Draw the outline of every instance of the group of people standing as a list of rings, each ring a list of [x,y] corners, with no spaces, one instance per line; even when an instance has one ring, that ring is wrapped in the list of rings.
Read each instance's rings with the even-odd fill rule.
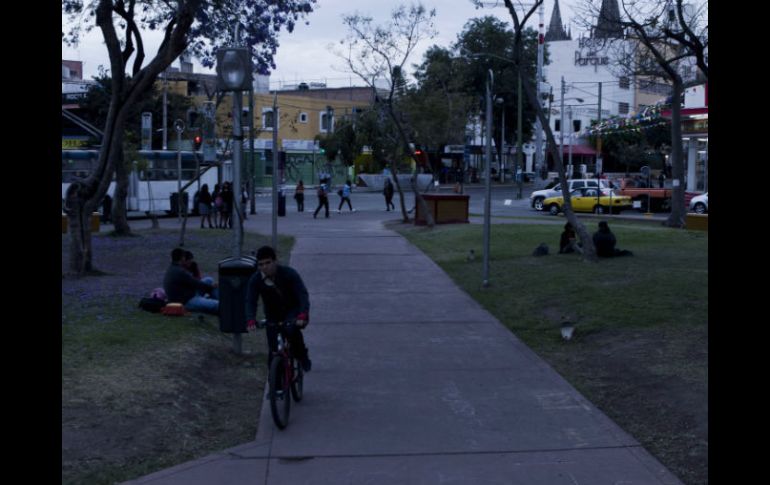
[[[204,228],[204,222],[208,222],[208,228],[232,228],[234,204],[235,195],[232,189],[232,184],[226,181],[222,184],[221,189],[219,184],[215,184],[213,192],[209,192],[208,184],[203,184],[198,195],[198,210],[201,217],[200,227]],[[248,194],[246,188],[242,187],[240,197],[242,218],[246,219],[246,207],[248,200]]]

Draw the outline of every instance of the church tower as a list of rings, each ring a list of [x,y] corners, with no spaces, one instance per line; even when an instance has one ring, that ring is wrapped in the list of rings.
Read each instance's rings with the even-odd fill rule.
[[[571,40],[571,36],[564,29],[562,22],[558,0],[555,0],[555,3],[551,18],[545,37],[545,42],[568,40]]]
[[[623,28],[620,22],[620,15],[617,0],[603,0],[601,7],[598,21],[593,33],[593,38],[624,38]]]

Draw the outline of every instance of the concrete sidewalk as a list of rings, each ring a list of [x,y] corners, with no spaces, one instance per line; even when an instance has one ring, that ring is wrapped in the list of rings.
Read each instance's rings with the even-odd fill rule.
[[[383,228],[382,220],[399,216],[384,212],[358,212],[313,219],[312,212],[279,219],[279,231],[297,237],[290,264],[300,272],[311,295],[311,324],[305,332],[314,368],[306,377],[304,400],[293,404],[289,426],[283,432],[274,427],[267,404],[263,406],[257,435],[254,441],[126,483],[142,484],[387,484],[482,483],[550,485],[671,484],[681,483],[633,439],[583,397],[489,313],[456,286],[436,264],[400,236]],[[270,218],[257,216],[246,221],[246,229],[270,234]]]

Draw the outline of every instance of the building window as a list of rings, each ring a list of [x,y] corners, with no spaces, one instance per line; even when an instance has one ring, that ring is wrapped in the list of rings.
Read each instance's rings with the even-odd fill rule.
[[[272,108],[262,108],[262,123],[263,129],[268,130],[272,130],[274,126],[274,116]]]
[[[241,123],[243,127],[249,127],[249,129],[252,125],[252,118],[250,114],[249,108],[245,107],[243,109],[242,107],[242,112]]]
[[[299,122],[302,123],[307,123],[308,121],[308,114],[304,112],[301,112],[299,116]]]
[[[333,131],[334,127],[334,115],[332,111],[331,115],[328,111],[324,111],[320,113],[320,128],[319,132],[326,133]]]
[[[573,120],[573,132],[579,132],[581,128],[581,120],[577,119],[579,120]]]
[[[628,77],[624,76],[619,78],[619,87],[622,89],[630,89],[630,81]]]
[[[561,122],[561,120],[559,119],[555,119],[554,131],[561,131],[561,126],[560,128]]]
[[[629,103],[620,102],[618,110],[619,114],[628,114],[629,112]]]

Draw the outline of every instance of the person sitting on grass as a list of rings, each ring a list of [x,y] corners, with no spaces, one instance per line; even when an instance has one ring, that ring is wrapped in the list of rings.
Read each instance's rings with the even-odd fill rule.
[[[560,245],[559,254],[566,254],[576,252],[582,253],[582,249],[576,241],[576,235],[575,231],[570,222],[567,222],[564,227],[564,231],[562,233],[560,237]]]
[[[163,282],[163,288],[167,295],[169,303],[182,303],[187,311],[218,315],[219,305],[218,296],[218,284],[211,279],[207,281],[197,279],[186,269],[187,259],[185,252],[182,248],[175,248],[171,253],[171,263],[166,271]]]
[[[602,257],[625,256],[629,256],[633,254],[631,251],[625,250],[620,250],[615,248],[616,242],[616,238],[609,228],[606,221],[600,221],[598,224],[598,231],[593,236],[593,242],[596,249],[597,256]]]

